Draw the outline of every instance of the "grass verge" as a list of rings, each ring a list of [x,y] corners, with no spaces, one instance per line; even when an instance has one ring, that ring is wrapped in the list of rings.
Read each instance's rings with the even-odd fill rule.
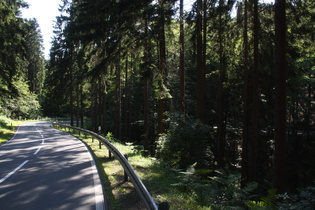
[[[177,172],[175,172],[161,166],[155,158],[143,157],[135,145],[129,144],[124,144],[111,141],[112,144],[124,154],[128,155],[129,161],[144,184],[150,193],[154,200],[161,202],[168,202],[170,205],[170,209],[192,209],[196,210],[201,209],[208,209],[197,204],[195,197],[195,195],[187,193],[172,185],[181,182]],[[109,157],[109,153],[106,147],[102,145],[100,150],[98,139],[93,141],[91,137],[80,135],[78,133],[66,131],[80,139],[85,143],[94,154],[95,160],[99,170],[102,181],[104,185],[105,193],[111,209],[119,210],[122,209],[146,209],[133,186],[131,182],[124,182],[124,176],[123,169],[119,162],[112,157]]]
[[[30,122],[28,121],[11,121],[10,123],[2,124],[0,126],[0,145],[4,143],[11,138],[11,137],[15,132],[19,125],[26,122]]]
[[[1,127],[0,130],[0,145],[6,142],[14,133],[16,129],[15,125],[14,127],[12,126],[13,127],[9,126],[3,126],[5,127]]]

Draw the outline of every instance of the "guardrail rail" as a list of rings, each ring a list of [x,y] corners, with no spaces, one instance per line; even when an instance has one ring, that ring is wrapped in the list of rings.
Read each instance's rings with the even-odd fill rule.
[[[166,202],[162,202],[162,203],[154,201],[152,197],[141,180],[136,173],[133,168],[130,164],[125,156],[115,147],[107,140],[102,136],[94,132],[80,128],[57,122],[53,122],[53,125],[59,126],[78,131],[90,136],[99,140],[99,142],[106,146],[107,148],[115,157],[120,163],[124,169],[125,172],[134,186],[141,198],[144,203],[149,210],[168,210],[170,205]]]

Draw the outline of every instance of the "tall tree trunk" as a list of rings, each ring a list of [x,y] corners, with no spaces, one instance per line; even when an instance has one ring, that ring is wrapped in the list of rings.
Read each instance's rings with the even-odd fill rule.
[[[81,123],[80,122],[82,129],[84,126],[84,107],[83,92],[83,85],[84,84],[80,85],[80,121]]]
[[[218,102],[218,144],[217,142],[218,148],[218,162],[221,167],[225,166],[224,165],[224,161],[225,143],[225,121],[224,123],[225,117],[225,92],[223,84],[225,79],[225,72],[223,63],[223,58],[220,58],[220,76],[219,83]],[[220,43],[220,56],[224,56],[222,54],[222,43]]]
[[[80,113],[80,93],[79,84],[77,84],[76,87],[76,126],[79,127]]]
[[[184,21],[183,4],[183,0],[180,0],[180,37],[179,41],[180,45],[180,60],[179,64],[180,78],[180,105],[179,103],[181,113],[184,114],[185,114],[185,52],[184,29]]]
[[[125,68],[125,93],[124,110],[124,135],[125,141],[129,141],[130,138],[129,133],[129,129],[130,125],[129,120],[129,87],[128,64],[128,54],[126,55]]]
[[[258,82],[259,74],[259,67],[258,63],[259,61],[258,40],[259,25],[258,8],[258,0],[254,0],[254,17],[253,21],[254,49],[254,58],[253,79],[253,101],[252,122],[252,127],[251,150],[251,166],[250,181],[257,181],[257,176],[256,178],[257,172],[257,154],[258,134],[259,130],[258,129],[258,104],[259,100],[258,95],[258,88],[259,80]]]
[[[116,117],[114,125],[115,127],[115,134],[116,138],[121,139],[121,76],[120,55],[118,55],[118,59],[116,65],[116,102]]]
[[[161,75],[161,78],[159,86],[160,91],[163,92],[165,91],[164,86],[166,86],[167,73],[166,66],[166,56],[165,25],[165,13],[164,8],[165,0],[159,0],[159,5],[160,9],[159,16],[159,71]],[[158,132],[159,134],[164,133],[166,132],[166,128],[165,117],[167,99],[164,97],[158,99]],[[163,95],[165,95],[164,92]]]
[[[144,150],[148,150],[149,148],[149,106],[148,108],[149,100],[149,82],[148,73],[146,73],[144,77],[144,120]],[[148,22],[147,18],[148,16],[146,14],[145,19],[145,33],[144,52],[144,63],[148,64],[148,54],[149,50],[148,45]],[[147,69],[146,69],[147,72],[151,70]],[[148,68],[147,64],[146,67],[147,68]]]
[[[205,89],[205,82],[206,64],[206,58],[207,52],[206,54],[207,46],[207,0],[204,0],[203,5],[203,30],[203,45],[202,50],[203,58],[202,63],[203,67],[203,89]],[[205,101],[205,93],[204,95],[204,99]],[[204,106],[205,106],[205,102],[204,101]]]
[[[275,77],[275,123],[275,142],[274,165],[274,186],[277,190],[277,193],[284,193],[286,184],[286,142],[287,144],[286,135],[286,81],[287,75],[286,52],[286,27],[285,0],[275,0],[275,43],[276,57],[275,64],[276,62]]]
[[[92,80],[91,95],[92,93],[91,100],[92,101],[91,108],[91,116],[92,126],[92,130],[95,132],[97,132],[96,117],[97,101],[97,95],[96,95],[97,93],[96,88],[97,84],[96,84],[97,82],[95,78]]]
[[[219,166],[223,167],[225,163],[224,164],[225,150],[225,140],[226,132],[225,113],[226,109],[225,98],[225,93],[224,84],[226,75],[225,68],[225,63],[226,61],[225,56],[223,53],[223,28],[222,21],[223,9],[220,9],[219,24],[219,75],[218,106],[217,111],[218,109],[218,132],[217,149],[218,155],[217,155]],[[220,3],[219,7],[222,8],[221,2],[222,3],[223,3],[221,0]]]
[[[71,65],[70,70],[70,125],[73,126],[74,124],[74,95],[73,97],[74,93],[74,89],[73,85],[74,83],[73,79],[74,81],[73,76],[73,69]]]
[[[103,133],[106,134],[107,134],[108,129],[107,126],[106,119],[107,121],[107,100],[106,102],[107,98],[106,91],[107,86],[106,84],[106,80],[107,79],[103,78],[103,85],[104,85],[102,93],[102,120],[101,124],[103,129]]]
[[[202,27],[203,27],[202,20],[202,12],[203,4],[202,0],[197,0],[197,18],[196,22],[197,44],[197,72],[196,91],[197,91],[196,96],[196,112],[197,118],[201,120],[202,121],[204,121],[204,83],[205,77],[203,61],[203,48]]]
[[[98,77],[97,94],[97,101],[98,99],[97,105],[98,103],[96,116],[97,118],[97,124],[98,128],[101,128],[101,133],[104,133],[104,131],[102,127],[98,127],[101,126],[102,122],[102,114],[103,108],[102,110],[103,93],[102,95],[103,91],[102,80],[102,75],[99,75]]]
[[[249,93],[249,73],[248,50],[248,17],[248,1],[246,0],[244,2],[244,29],[243,33],[244,43],[244,80],[243,101],[244,99],[243,106],[243,132],[242,137],[243,135],[242,146],[242,159],[241,184],[242,188],[245,187],[249,180],[248,181],[249,172],[248,174],[249,164],[249,154],[248,156],[249,149],[249,145],[248,147],[249,141]]]
[[[311,113],[310,109],[308,109],[305,114],[306,114],[305,118],[306,124],[306,128],[307,142],[309,142],[311,137]],[[312,98],[312,85],[309,84],[307,90],[308,88],[308,98]],[[313,103],[309,100],[307,103],[307,107],[311,107],[311,103]],[[312,76],[310,73],[309,77],[312,78]]]

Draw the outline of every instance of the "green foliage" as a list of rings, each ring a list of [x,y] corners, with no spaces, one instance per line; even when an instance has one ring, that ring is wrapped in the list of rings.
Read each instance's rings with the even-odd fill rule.
[[[159,155],[164,162],[168,162],[172,167],[184,169],[196,162],[198,163],[198,166],[206,165],[207,153],[210,149],[207,143],[210,139],[211,135],[211,131],[209,127],[198,120],[189,118],[184,116],[175,114],[171,117],[170,121],[172,125],[168,133],[159,137],[158,144],[158,151]]]
[[[282,201],[278,203],[279,207],[279,209],[283,210],[288,209],[297,209],[310,210],[315,208],[315,186],[310,186],[300,190],[298,194],[291,195],[287,194],[288,193],[278,196],[280,197]]]
[[[0,116],[0,127],[5,127],[9,124],[12,123],[12,120],[9,118],[5,116],[1,115]]]
[[[251,209],[259,209],[264,210],[262,209],[269,210],[274,210],[278,209],[276,205],[276,200],[278,197],[276,193],[276,189],[270,189],[268,192],[268,194],[266,196],[262,197],[260,201],[250,201],[246,202],[246,205]]]
[[[113,135],[112,132],[108,132],[105,137],[107,141],[108,140],[109,142],[113,142],[116,141],[116,140]]]
[[[0,2],[0,66],[0,92],[2,96],[5,94],[7,95],[10,91],[14,92],[18,90],[13,88],[12,83],[11,83],[15,75],[16,75],[22,71],[24,64],[21,60],[23,56],[22,51],[24,42],[23,41],[23,22],[21,18],[17,17],[18,10],[22,3],[13,1],[4,0]]]
[[[30,21],[22,19],[20,15],[20,9],[28,5],[23,1],[12,0],[12,1],[4,0],[0,2],[0,96],[0,108],[1,106],[0,114],[12,118],[36,118],[40,113],[40,106],[38,100],[38,95],[41,91],[42,86],[44,79],[44,60],[42,50],[41,39],[39,27],[35,20]]]
[[[43,48],[42,44],[43,42],[39,26],[36,19],[31,19],[33,20],[26,20],[27,32],[26,30],[27,35],[25,38],[25,42],[27,43],[25,51],[26,51],[26,57],[28,65],[27,66],[27,82],[29,86],[30,92],[33,93],[40,94],[42,91],[45,78],[45,73],[46,71],[45,66],[45,62],[43,54]]]
[[[33,119],[38,118],[41,114],[41,107],[37,98],[37,95],[33,93],[30,93],[28,86],[24,81],[19,79],[13,82],[14,87],[18,90],[19,90],[18,95],[14,97],[6,98],[3,102],[3,106],[1,111],[1,115],[2,114],[9,117],[13,119],[25,118],[29,119]]]
[[[179,176],[180,182],[173,185],[181,191],[194,196],[197,201],[201,206],[210,207],[213,209],[242,209],[247,199],[253,197],[252,193],[257,187],[257,183],[249,183],[245,188],[241,189],[239,183],[240,175],[236,173],[232,173],[227,170],[217,170],[213,171],[209,170],[199,170],[194,168],[195,164],[188,168],[186,172],[181,172]]]

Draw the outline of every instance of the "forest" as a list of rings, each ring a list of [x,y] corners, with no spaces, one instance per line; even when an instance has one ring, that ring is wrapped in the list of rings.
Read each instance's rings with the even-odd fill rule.
[[[185,1],[167,0],[62,0],[59,8],[60,14],[55,20],[54,35],[49,60],[44,59],[41,33],[36,19],[28,20],[21,18],[20,9],[27,7],[27,2],[16,0],[1,0],[0,8],[0,117],[13,119],[22,118],[34,119],[41,116],[54,118],[59,117],[70,119],[71,125],[86,128],[105,135],[110,133],[121,142],[131,142],[143,146],[144,155],[155,157],[164,167],[184,171],[194,168],[195,176],[205,181],[217,170],[223,170],[227,173],[238,174],[237,184],[240,189],[255,185],[254,193],[261,196],[267,194],[287,209],[314,208],[315,204],[315,150],[315,128],[314,124],[315,96],[315,2],[311,0],[275,0],[274,4],[256,0],[196,0],[188,11],[184,10]]]

